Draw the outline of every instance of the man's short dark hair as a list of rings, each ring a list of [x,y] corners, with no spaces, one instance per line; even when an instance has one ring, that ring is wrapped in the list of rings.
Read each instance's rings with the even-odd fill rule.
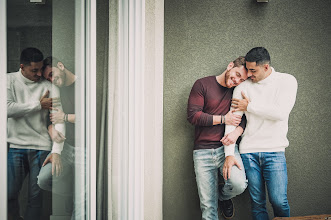
[[[57,67],[58,62],[60,62],[58,59],[52,56],[48,56],[50,57],[45,58],[43,62],[43,67],[45,68],[46,66]]]
[[[248,52],[245,57],[246,62],[256,62],[256,65],[267,64],[271,64],[270,56],[269,53],[266,48],[262,47],[255,47]]]
[[[27,48],[22,51],[21,53],[20,60],[20,64],[27,65],[31,65],[31,62],[38,62],[43,61],[43,55],[42,53],[39,49],[35,48],[34,48],[30,47],[32,48]]]

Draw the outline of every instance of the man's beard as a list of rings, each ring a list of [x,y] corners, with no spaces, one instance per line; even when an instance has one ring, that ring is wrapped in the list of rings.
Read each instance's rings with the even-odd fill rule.
[[[228,81],[230,77],[230,73],[228,69],[225,74],[225,83],[226,87],[230,88],[228,86]]]
[[[59,77],[62,83],[62,84],[59,85],[58,83],[54,83],[59,87],[64,87],[66,84],[66,73],[65,75],[64,71],[60,70],[60,76]]]
[[[66,84],[66,79],[67,81],[66,76],[66,75],[64,71],[61,70],[61,77],[63,82],[63,86],[67,85]]]

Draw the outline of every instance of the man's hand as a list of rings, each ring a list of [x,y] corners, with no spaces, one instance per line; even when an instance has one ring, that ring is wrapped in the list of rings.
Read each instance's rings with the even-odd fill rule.
[[[236,110],[230,110],[225,116],[225,124],[227,125],[231,125],[238,126],[240,124],[241,120],[241,116],[240,115],[236,115],[232,113]]]
[[[245,95],[243,91],[241,93],[243,97],[243,99],[239,100],[241,99],[232,99],[232,107],[233,107],[235,111],[247,111],[247,107],[250,101],[250,99]]]
[[[47,90],[45,94],[41,97],[40,102],[42,110],[43,109],[51,109],[52,106],[58,106],[60,105],[60,101],[59,98],[48,98],[49,94],[49,90]]]
[[[231,172],[232,166],[236,165],[240,170],[242,169],[240,165],[237,161],[235,157],[231,155],[229,156],[227,156],[224,163],[223,168],[223,178],[226,180],[231,178]]]
[[[56,153],[52,153],[51,155],[47,157],[42,166],[44,166],[48,163],[52,163],[52,175],[56,174],[57,177],[61,175],[63,167],[62,169],[61,155],[60,157],[60,155]]]
[[[63,123],[64,121],[64,115],[65,115],[63,111],[60,109],[52,107],[51,109],[58,112],[54,113],[51,113],[50,115],[50,119],[53,124]]]

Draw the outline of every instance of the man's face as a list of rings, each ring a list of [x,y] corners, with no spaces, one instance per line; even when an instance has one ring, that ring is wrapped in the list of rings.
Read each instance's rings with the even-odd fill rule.
[[[242,82],[246,80],[249,76],[247,72],[247,71],[244,66],[238,66],[240,67],[236,67],[232,68],[226,72],[225,76],[225,80],[226,86],[227,88],[231,88],[236,86],[240,84]]]
[[[41,62],[31,62],[30,65],[26,65],[22,64],[20,66],[22,71],[21,71],[23,76],[28,79],[32,81],[37,82],[39,81],[42,75],[42,71],[43,61],[39,61]]]
[[[256,65],[256,62],[246,62],[246,68],[248,69],[248,73],[251,74],[251,79],[254,83],[258,82],[262,80],[266,77],[268,68],[267,69],[265,65],[269,65],[270,64],[266,64]]]
[[[43,73],[44,78],[51,82],[55,85],[59,87],[60,87],[64,86],[65,82],[65,73],[58,68],[56,67],[46,66]]]

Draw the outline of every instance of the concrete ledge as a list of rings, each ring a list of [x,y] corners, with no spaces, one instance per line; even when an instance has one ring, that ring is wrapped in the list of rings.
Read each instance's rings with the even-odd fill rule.
[[[331,214],[324,214],[322,215],[313,215],[309,216],[293,217],[277,217],[272,220],[331,220]]]
[[[50,216],[50,220],[70,220],[71,218],[71,216]]]

